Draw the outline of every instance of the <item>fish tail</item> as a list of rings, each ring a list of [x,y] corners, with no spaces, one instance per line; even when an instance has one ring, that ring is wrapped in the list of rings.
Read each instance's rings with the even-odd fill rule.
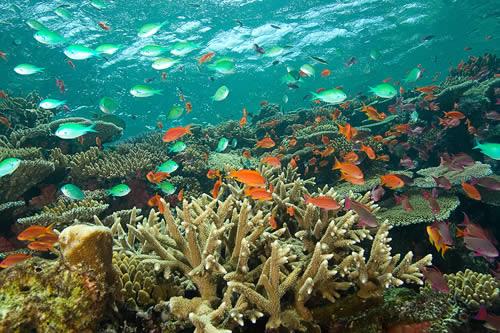
[[[341,164],[337,158],[335,156],[335,162],[333,168],[333,170],[336,170],[341,169]]]
[[[318,94],[314,92],[310,92],[312,96],[311,100],[314,100],[319,99],[319,94]]]
[[[161,89],[157,89],[159,90],[153,90],[153,94],[158,95],[163,95],[162,91],[163,92]]]
[[[92,124],[88,126],[86,130],[88,131],[86,132],[98,132],[95,129],[96,123],[92,123]]]
[[[475,146],[471,149],[481,149],[481,145],[478,139],[476,137],[474,140]]]

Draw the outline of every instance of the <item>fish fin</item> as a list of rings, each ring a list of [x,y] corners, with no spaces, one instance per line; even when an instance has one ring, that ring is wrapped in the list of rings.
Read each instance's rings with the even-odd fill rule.
[[[310,99],[313,100],[319,99],[319,94],[318,94],[315,92],[310,92],[313,97]]]
[[[341,169],[341,164],[337,158],[335,156],[335,162],[333,168],[333,170],[336,170]]]
[[[474,141],[475,145],[472,149],[481,149],[481,144],[480,144],[478,139],[476,137]]]
[[[351,208],[351,201],[350,197],[346,197],[345,199],[345,203],[344,206],[345,210],[350,210]]]
[[[487,311],[485,307],[486,306],[480,306],[480,308],[478,312],[475,316],[474,319],[479,320],[485,321],[487,318]]]
[[[155,90],[152,92],[156,95],[163,95],[163,91],[161,90]]]

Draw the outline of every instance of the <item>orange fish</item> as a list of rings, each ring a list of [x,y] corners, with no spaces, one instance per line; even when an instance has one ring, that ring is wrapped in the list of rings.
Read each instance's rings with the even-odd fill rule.
[[[241,128],[243,128],[247,123],[247,112],[246,108],[243,108],[243,113],[242,117],[239,122],[240,129]]]
[[[213,198],[217,198],[220,190],[220,188],[222,184],[222,179],[219,177],[217,181],[215,183],[211,192]]]
[[[477,201],[481,200],[481,195],[480,193],[475,186],[465,182],[461,182],[462,188],[468,197],[474,200],[478,200]]]
[[[180,202],[182,202],[184,197],[184,189],[181,189],[178,194],[177,196],[177,200]]]
[[[159,212],[162,214],[164,213],[166,209],[165,205],[161,202],[161,196],[160,196],[157,194],[156,194],[148,200],[147,205],[151,207],[158,207]]]
[[[431,85],[429,86],[419,87],[415,88],[415,90],[423,93],[428,94],[432,93],[439,88],[439,87],[435,85]]]
[[[251,158],[251,153],[250,151],[245,149],[244,151],[243,149],[242,156],[248,159]]]
[[[185,104],[186,112],[188,115],[192,110],[192,106],[191,102],[187,101]]]
[[[430,225],[426,227],[427,232],[429,236],[429,242],[433,245],[434,245],[437,251],[444,257],[445,252],[450,248],[450,246],[444,242],[444,241],[439,231],[439,228],[438,228],[434,226]]]
[[[364,178],[357,178],[347,174],[342,173],[340,179],[340,180],[344,180],[352,184],[357,185],[362,185],[366,182],[364,182]]]
[[[171,142],[176,140],[182,137],[187,134],[193,134],[190,130],[191,125],[189,125],[185,127],[180,126],[171,128],[166,131],[163,137],[163,142]]]
[[[287,214],[292,217],[296,214],[295,213],[294,207],[290,206],[288,207],[287,208]]]
[[[362,112],[366,115],[368,119],[376,121],[381,121],[385,119],[386,117],[385,113],[379,113],[373,106],[369,105],[368,106],[364,104],[363,105],[361,111]]]
[[[278,168],[281,167],[281,162],[279,157],[271,156],[266,156],[261,159],[261,162],[267,165]]]
[[[95,139],[96,145],[101,151],[103,149],[102,142],[101,138],[98,136],[97,135]]]
[[[358,131],[354,128],[348,123],[347,122],[345,126],[343,126],[339,124],[338,125],[339,132],[349,141],[351,141],[352,138],[356,136],[357,132]]]
[[[208,170],[207,174],[207,178],[210,179],[220,178],[221,176],[220,171],[218,170],[211,169],[209,170]]]
[[[1,51],[0,52],[0,58],[1,58],[6,61],[7,61],[7,54],[5,52]]]
[[[240,169],[242,170],[235,171],[231,171],[229,174],[228,178],[235,179],[235,180],[244,184],[248,186],[255,187],[265,187],[266,183],[265,179],[258,171],[254,170],[244,169]]]
[[[337,120],[341,113],[340,109],[336,108],[332,114],[331,115],[332,120]]]
[[[330,143],[330,138],[328,136],[324,135],[322,135],[321,140],[324,145],[326,145]]]
[[[336,157],[335,159],[335,163],[333,167],[333,170],[340,170],[340,171],[343,177],[347,176],[348,179],[358,179],[363,180],[364,176],[363,173],[359,167],[354,164],[346,162],[339,162]]]
[[[52,234],[50,235],[55,234],[53,230],[52,231],[53,225],[54,224],[48,225],[50,226],[33,225],[27,228],[17,235],[17,239],[21,241],[34,241],[38,238],[45,235]]]
[[[292,158],[289,163],[292,168],[294,169],[298,167],[297,162],[295,158]]]
[[[170,177],[170,174],[165,172],[156,172],[150,171],[146,176],[147,180],[152,183],[155,184],[157,184]]]
[[[385,174],[387,175],[380,176],[381,184],[382,185],[391,189],[396,189],[404,187],[405,183],[401,178],[394,174]]]
[[[335,150],[332,146],[329,146],[324,149],[324,150],[320,152],[320,156],[324,158],[325,157],[327,157],[331,155]]]
[[[328,211],[329,210],[336,210],[340,208],[341,207],[335,199],[329,196],[322,196],[310,197],[306,195],[304,198],[305,198],[305,203],[307,204],[311,204],[315,206]]]
[[[208,62],[214,57],[215,53],[213,52],[207,52],[207,53],[201,56],[198,60],[198,64],[200,65],[206,62]]]
[[[385,155],[380,155],[375,159],[377,160],[384,161],[386,162],[390,160],[390,159],[389,155],[383,154]]]
[[[425,96],[424,99],[426,101],[432,101],[436,99],[438,97],[432,94],[429,94]]]
[[[331,75],[331,71],[329,69],[325,69],[321,71],[320,75],[323,77],[327,77]]]
[[[367,157],[372,160],[376,158],[376,155],[374,151],[370,146],[365,146],[363,143],[361,146],[361,150],[366,153]]]
[[[105,22],[101,21],[99,21],[98,24],[103,30],[109,31],[111,29],[110,26],[108,26]]]
[[[276,145],[274,141],[269,137],[266,137],[256,143],[255,147],[264,148],[271,148],[275,146]]]
[[[3,259],[0,263],[0,268],[7,268],[32,257],[31,255],[27,254],[19,253],[15,253],[17,254],[13,254],[9,255]]]
[[[275,230],[278,228],[278,224],[274,215],[271,215],[269,221],[269,223],[272,229]]]
[[[460,120],[465,118],[465,116],[462,112],[456,111],[450,111],[448,112],[444,112],[444,116],[447,118],[457,119],[461,119]]]
[[[356,164],[357,161],[358,163],[359,158],[358,154],[357,154],[353,151],[351,151],[343,156],[344,163],[345,162]]]
[[[255,200],[262,201],[268,201],[272,200],[272,193],[263,188],[259,188],[252,187],[248,188],[245,188],[244,192],[246,196],[248,196]]]
[[[27,245],[28,249],[35,251],[47,252],[53,249],[54,243],[49,242],[35,241],[33,242],[32,242]]]
[[[0,123],[7,127],[7,128],[11,128],[11,125],[9,120],[7,120],[9,119],[3,116],[0,116]]]

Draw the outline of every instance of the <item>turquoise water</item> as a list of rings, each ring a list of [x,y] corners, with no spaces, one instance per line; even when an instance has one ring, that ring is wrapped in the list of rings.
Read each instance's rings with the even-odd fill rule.
[[[418,83],[422,85],[444,78],[449,67],[471,54],[497,53],[499,48],[498,31],[498,1],[394,1],[358,0],[354,1],[243,1],[164,2],[108,1],[106,9],[98,10],[87,1],[77,4],[61,1],[1,1],[0,6],[0,50],[7,53],[8,62],[0,61],[0,88],[18,96],[32,90],[40,91],[41,96],[66,100],[70,111],[59,115],[89,117],[98,110],[99,98],[109,96],[117,100],[120,106],[116,113],[128,122],[126,136],[138,134],[162,120],[172,105],[179,103],[179,89],[193,105],[193,112],[179,120],[180,125],[195,122],[218,122],[229,119],[239,119],[243,106],[251,112],[257,111],[261,100],[279,103],[287,110],[310,106],[310,98],[303,99],[311,91],[323,87],[343,86],[349,97],[368,93],[368,87],[390,77],[395,81],[401,80],[409,70],[420,64],[425,69],[424,76]],[[178,40],[190,40],[199,43],[199,48],[183,57],[178,64],[167,70],[167,80],[161,80],[161,72],[150,68],[154,58],[139,56],[138,51],[142,46],[153,43],[168,47]],[[74,60],[75,70],[69,66],[62,48],[71,43],[94,48],[103,43],[122,44],[122,49],[105,59]],[[32,37],[35,32],[24,22],[29,19],[37,19],[49,28],[62,34],[69,41],[65,45],[52,47],[40,44]],[[197,58],[211,50],[218,57],[230,57],[235,60],[236,72],[229,75],[217,74],[203,66],[197,66]],[[315,66],[316,76],[302,80],[298,89],[290,89],[280,80],[289,67],[297,69],[307,63]],[[164,90],[162,95],[141,99],[131,96],[128,89],[151,78],[151,87]],[[12,69],[19,63],[29,63],[46,68],[45,73],[29,76],[18,75]],[[148,38],[138,38],[137,31],[144,23],[168,22],[157,34]],[[266,50],[274,46],[285,47],[283,54],[275,58],[262,56],[254,50],[253,44],[257,44]],[[227,85],[231,93],[223,102],[213,102],[210,98],[221,85]],[[74,16],[64,20],[53,12],[61,4]],[[55,83],[56,78],[65,81],[66,92],[61,94]],[[308,56],[316,56],[328,61],[327,65],[318,63]],[[106,32],[97,25],[102,20],[112,29]],[[319,73],[326,68],[333,74],[323,79]],[[344,64],[353,56],[358,61],[349,67]],[[375,60],[370,57],[371,50],[381,55]]]

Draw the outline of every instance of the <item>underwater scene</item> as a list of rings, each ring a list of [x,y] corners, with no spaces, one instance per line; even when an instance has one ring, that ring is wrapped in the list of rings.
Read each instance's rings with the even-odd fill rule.
[[[134,1],[112,0],[4,0],[0,2],[0,332],[251,333],[257,332],[372,333],[500,332],[500,225],[500,36],[500,3],[490,0],[304,0]]]

